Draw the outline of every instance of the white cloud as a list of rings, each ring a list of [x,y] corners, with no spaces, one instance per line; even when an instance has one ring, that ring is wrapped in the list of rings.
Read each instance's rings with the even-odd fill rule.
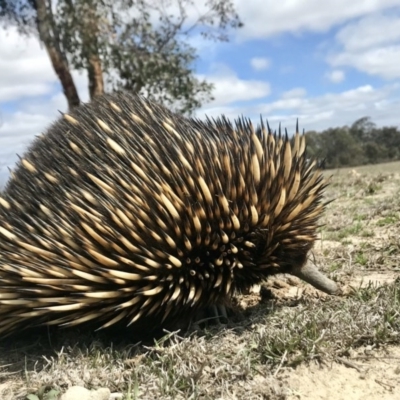
[[[239,30],[237,34],[242,39],[257,38],[264,38],[286,32],[299,33],[307,31],[320,32],[327,32],[331,27],[344,22],[353,18],[361,17],[365,15],[392,7],[399,6],[399,0],[354,0],[350,2],[347,0],[304,0],[300,1],[288,0],[282,0],[278,2],[274,0],[236,0],[235,2],[239,15],[245,24],[243,28]]]
[[[1,164],[5,166],[12,166],[18,158],[17,155],[22,156],[28,146],[36,135],[40,134],[48,125],[50,121],[50,116],[43,114],[29,113],[19,111],[7,116],[4,123],[0,127],[0,156]]]
[[[355,22],[349,23],[336,34],[336,40],[348,51],[354,51],[367,50],[373,47],[385,45],[400,41],[400,16],[396,14],[387,15],[377,14],[373,14],[365,17]]]
[[[334,83],[339,83],[345,80],[345,75],[344,71],[340,70],[334,70],[329,72],[326,75],[329,80]]]
[[[400,45],[390,46],[380,48],[375,48],[358,53],[344,52],[338,54],[328,59],[333,66],[351,66],[361,71],[388,79],[400,78],[400,70],[399,66],[400,54]]]
[[[303,101],[297,109],[291,110],[291,116],[297,115],[301,122],[309,129],[321,130],[329,127],[347,125],[352,124],[355,120],[364,116],[370,116],[377,125],[398,125],[398,120],[396,111],[400,106],[400,89],[399,85],[394,84],[379,88],[375,88],[370,85],[366,85],[358,87],[338,93],[327,93],[323,95],[303,99]],[[265,107],[266,112],[274,112],[274,104]],[[382,107],[382,103],[385,103],[385,107]]]
[[[0,90],[0,101],[10,101],[23,98],[30,97],[45,95],[51,92],[53,88],[52,85],[44,83],[36,83],[32,82],[27,84],[16,84],[11,87],[7,87],[5,84]]]
[[[270,86],[268,82],[257,80],[241,80],[231,69],[224,65],[219,65],[215,67],[212,75],[206,77],[207,80],[215,85],[213,93],[215,100],[209,103],[207,106],[217,107],[223,105],[229,104],[240,101],[247,101],[264,98],[270,94]]]
[[[273,124],[281,122],[283,126],[294,127],[298,117],[301,126],[308,130],[321,130],[336,126],[351,125],[356,119],[369,115],[378,126],[399,125],[398,114],[400,107],[400,84],[393,84],[380,88],[375,88],[370,85],[359,86],[353,89],[337,93],[329,93],[312,97],[306,97],[303,88],[296,88],[283,94],[279,99],[271,102],[262,102],[255,106],[239,106],[212,108],[205,108],[199,113],[199,117],[205,114],[212,116],[218,116],[222,111],[232,119],[242,114],[249,117],[258,122],[260,113],[264,119],[268,119]]]
[[[45,95],[50,95],[59,91],[58,87],[59,80],[53,69],[47,53],[36,37],[21,36],[13,26],[6,29],[0,27],[0,103],[10,101]],[[73,77],[82,101],[87,101],[88,97],[87,77],[73,70]]]
[[[66,98],[62,92],[57,91],[54,95],[44,100],[34,101],[27,96],[22,96],[18,104],[18,111],[12,112],[7,112],[3,111],[1,115],[0,132],[0,164],[11,166],[17,158],[17,154],[21,156],[35,136],[46,130],[50,125],[50,123],[60,116],[59,111],[64,112],[68,109]],[[73,77],[81,98],[83,102],[88,101],[89,97],[87,85],[87,77],[76,72],[73,72]],[[0,88],[0,93],[2,93],[2,88]]]
[[[361,17],[365,15],[399,5],[399,0],[354,0],[350,2],[346,0],[283,0],[279,1],[271,0],[232,0],[240,19],[244,22],[244,27],[236,32],[239,38],[244,39],[270,37],[277,34],[288,32],[294,33],[308,31],[320,32],[329,30],[333,26],[354,18]],[[198,2],[187,3],[184,10],[186,18],[183,28],[189,28],[196,24],[201,17],[207,14],[209,10],[208,2]],[[178,22],[178,18],[180,6],[177,0],[162,3],[163,11],[173,20]],[[154,7],[149,9],[150,21],[156,27],[160,25],[159,14]],[[126,21],[130,21],[140,15],[134,8],[127,11],[124,15]],[[206,41],[209,45],[213,45],[213,41]],[[201,43],[205,42],[201,39]]]
[[[371,85],[365,85],[354,89],[345,91],[338,94],[334,93],[328,93],[321,96],[305,98],[296,94],[290,98],[286,97],[271,103],[268,103],[262,106],[265,112],[270,113],[279,110],[297,110],[309,117],[321,113],[321,111],[332,111],[336,112],[345,109],[363,109],[365,104],[368,103],[385,98],[386,93],[376,90]]]
[[[38,38],[21,36],[13,27],[6,30],[0,28],[0,190],[8,176],[8,167],[13,167],[18,158],[17,155],[22,156],[28,146],[32,141],[34,137],[44,131],[54,119],[59,116],[58,110],[67,111],[67,102],[64,94],[60,91],[58,79],[51,65],[48,55],[39,43]],[[87,80],[86,76],[73,70],[72,74],[82,101],[87,101],[89,98]],[[18,101],[18,109],[14,112],[5,106],[11,101]]]
[[[268,69],[270,65],[270,61],[268,58],[262,57],[255,57],[250,60],[250,63],[253,69],[257,71],[264,70]]]
[[[299,88],[294,88],[288,91],[284,92],[281,96],[282,99],[303,98],[302,97],[306,96],[307,92],[305,88],[297,87]]]
[[[399,66],[400,54],[400,17],[398,14],[388,15],[378,15],[380,14],[366,17],[358,21],[349,23],[337,33],[336,40],[339,50],[332,52],[328,55],[327,60],[333,67],[349,66],[368,74],[378,76],[387,79],[395,79],[400,78],[400,70]]]
[[[33,37],[22,37],[14,27],[6,29],[0,29],[0,90],[0,101],[8,101],[23,98],[51,93],[54,84],[58,82],[56,75],[50,64],[49,58],[45,51],[41,48],[37,39]]]

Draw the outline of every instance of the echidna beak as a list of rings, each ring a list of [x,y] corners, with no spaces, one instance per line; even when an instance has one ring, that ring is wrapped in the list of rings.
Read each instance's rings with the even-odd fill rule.
[[[309,263],[305,263],[303,267],[294,269],[291,273],[301,279],[310,284],[316,288],[326,293],[333,295],[339,294],[340,290],[335,282],[330,279],[324,275],[313,265]]]

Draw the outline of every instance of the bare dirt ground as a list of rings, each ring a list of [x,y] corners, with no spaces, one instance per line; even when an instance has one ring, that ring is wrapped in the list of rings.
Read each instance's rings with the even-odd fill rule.
[[[371,166],[325,172],[333,178],[325,197],[336,200],[329,204],[320,232],[321,238],[315,247],[310,260],[345,289],[345,295],[338,297],[327,296],[294,278],[286,277],[271,280],[236,301],[237,315],[225,326],[213,326],[187,333],[171,333],[159,341],[134,345],[121,333],[119,337],[88,333],[68,332],[52,335],[47,332],[23,334],[19,337],[0,341],[0,399],[54,400],[75,384],[91,389],[107,388],[111,391],[110,399],[280,399],[383,400],[400,398],[400,222],[400,162]]]
[[[372,283],[378,286],[393,282],[400,274],[400,163],[389,163],[376,166],[370,166],[327,172],[333,175],[332,184],[327,194],[337,199],[330,205],[325,217],[326,226],[322,232],[322,241],[314,248],[319,260],[325,255],[332,259],[336,258],[341,273],[349,274],[348,284],[354,287],[363,286]],[[299,366],[296,370],[289,371],[284,375],[288,385],[288,399],[345,399],[349,400],[368,399],[400,399],[400,346],[389,346],[378,350],[369,345],[352,351],[348,359],[321,365],[314,363]]]

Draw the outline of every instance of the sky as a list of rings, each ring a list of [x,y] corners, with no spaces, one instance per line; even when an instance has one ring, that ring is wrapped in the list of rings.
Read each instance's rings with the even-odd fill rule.
[[[225,115],[233,119],[243,115],[257,121],[261,116],[269,121],[271,127],[277,127],[279,123],[293,132],[298,117],[301,129],[319,131],[331,127],[350,125],[359,118],[369,116],[377,126],[400,126],[400,0],[279,0],[233,0],[244,26],[232,33],[228,43],[204,41],[197,37],[191,38],[191,44],[197,48],[196,74],[214,84],[214,99],[195,112],[197,117]],[[59,115],[59,111],[67,111],[67,103],[46,52],[36,38],[21,37],[15,29],[0,30],[0,189],[9,177],[8,169],[13,168],[35,136],[43,132]],[[88,101],[87,78],[74,70],[73,75],[82,101]]]

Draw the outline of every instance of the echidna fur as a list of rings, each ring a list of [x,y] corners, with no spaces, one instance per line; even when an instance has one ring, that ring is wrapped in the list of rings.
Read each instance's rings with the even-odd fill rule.
[[[190,315],[199,309],[224,303],[225,299],[277,273],[288,273],[298,276],[332,295],[337,291],[336,284],[305,262],[316,238],[318,220],[325,207],[322,197],[326,182],[316,164],[307,160],[304,136],[296,132],[294,138],[274,133],[262,123],[254,129],[250,121],[242,118],[232,123],[224,117],[203,121],[182,117],[139,96],[122,93],[101,96],[63,116],[32,144],[18,164],[0,199],[0,337],[17,330],[42,324],[72,326],[90,322],[102,329],[119,322],[130,325],[151,317],[160,324],[171,319]]]

